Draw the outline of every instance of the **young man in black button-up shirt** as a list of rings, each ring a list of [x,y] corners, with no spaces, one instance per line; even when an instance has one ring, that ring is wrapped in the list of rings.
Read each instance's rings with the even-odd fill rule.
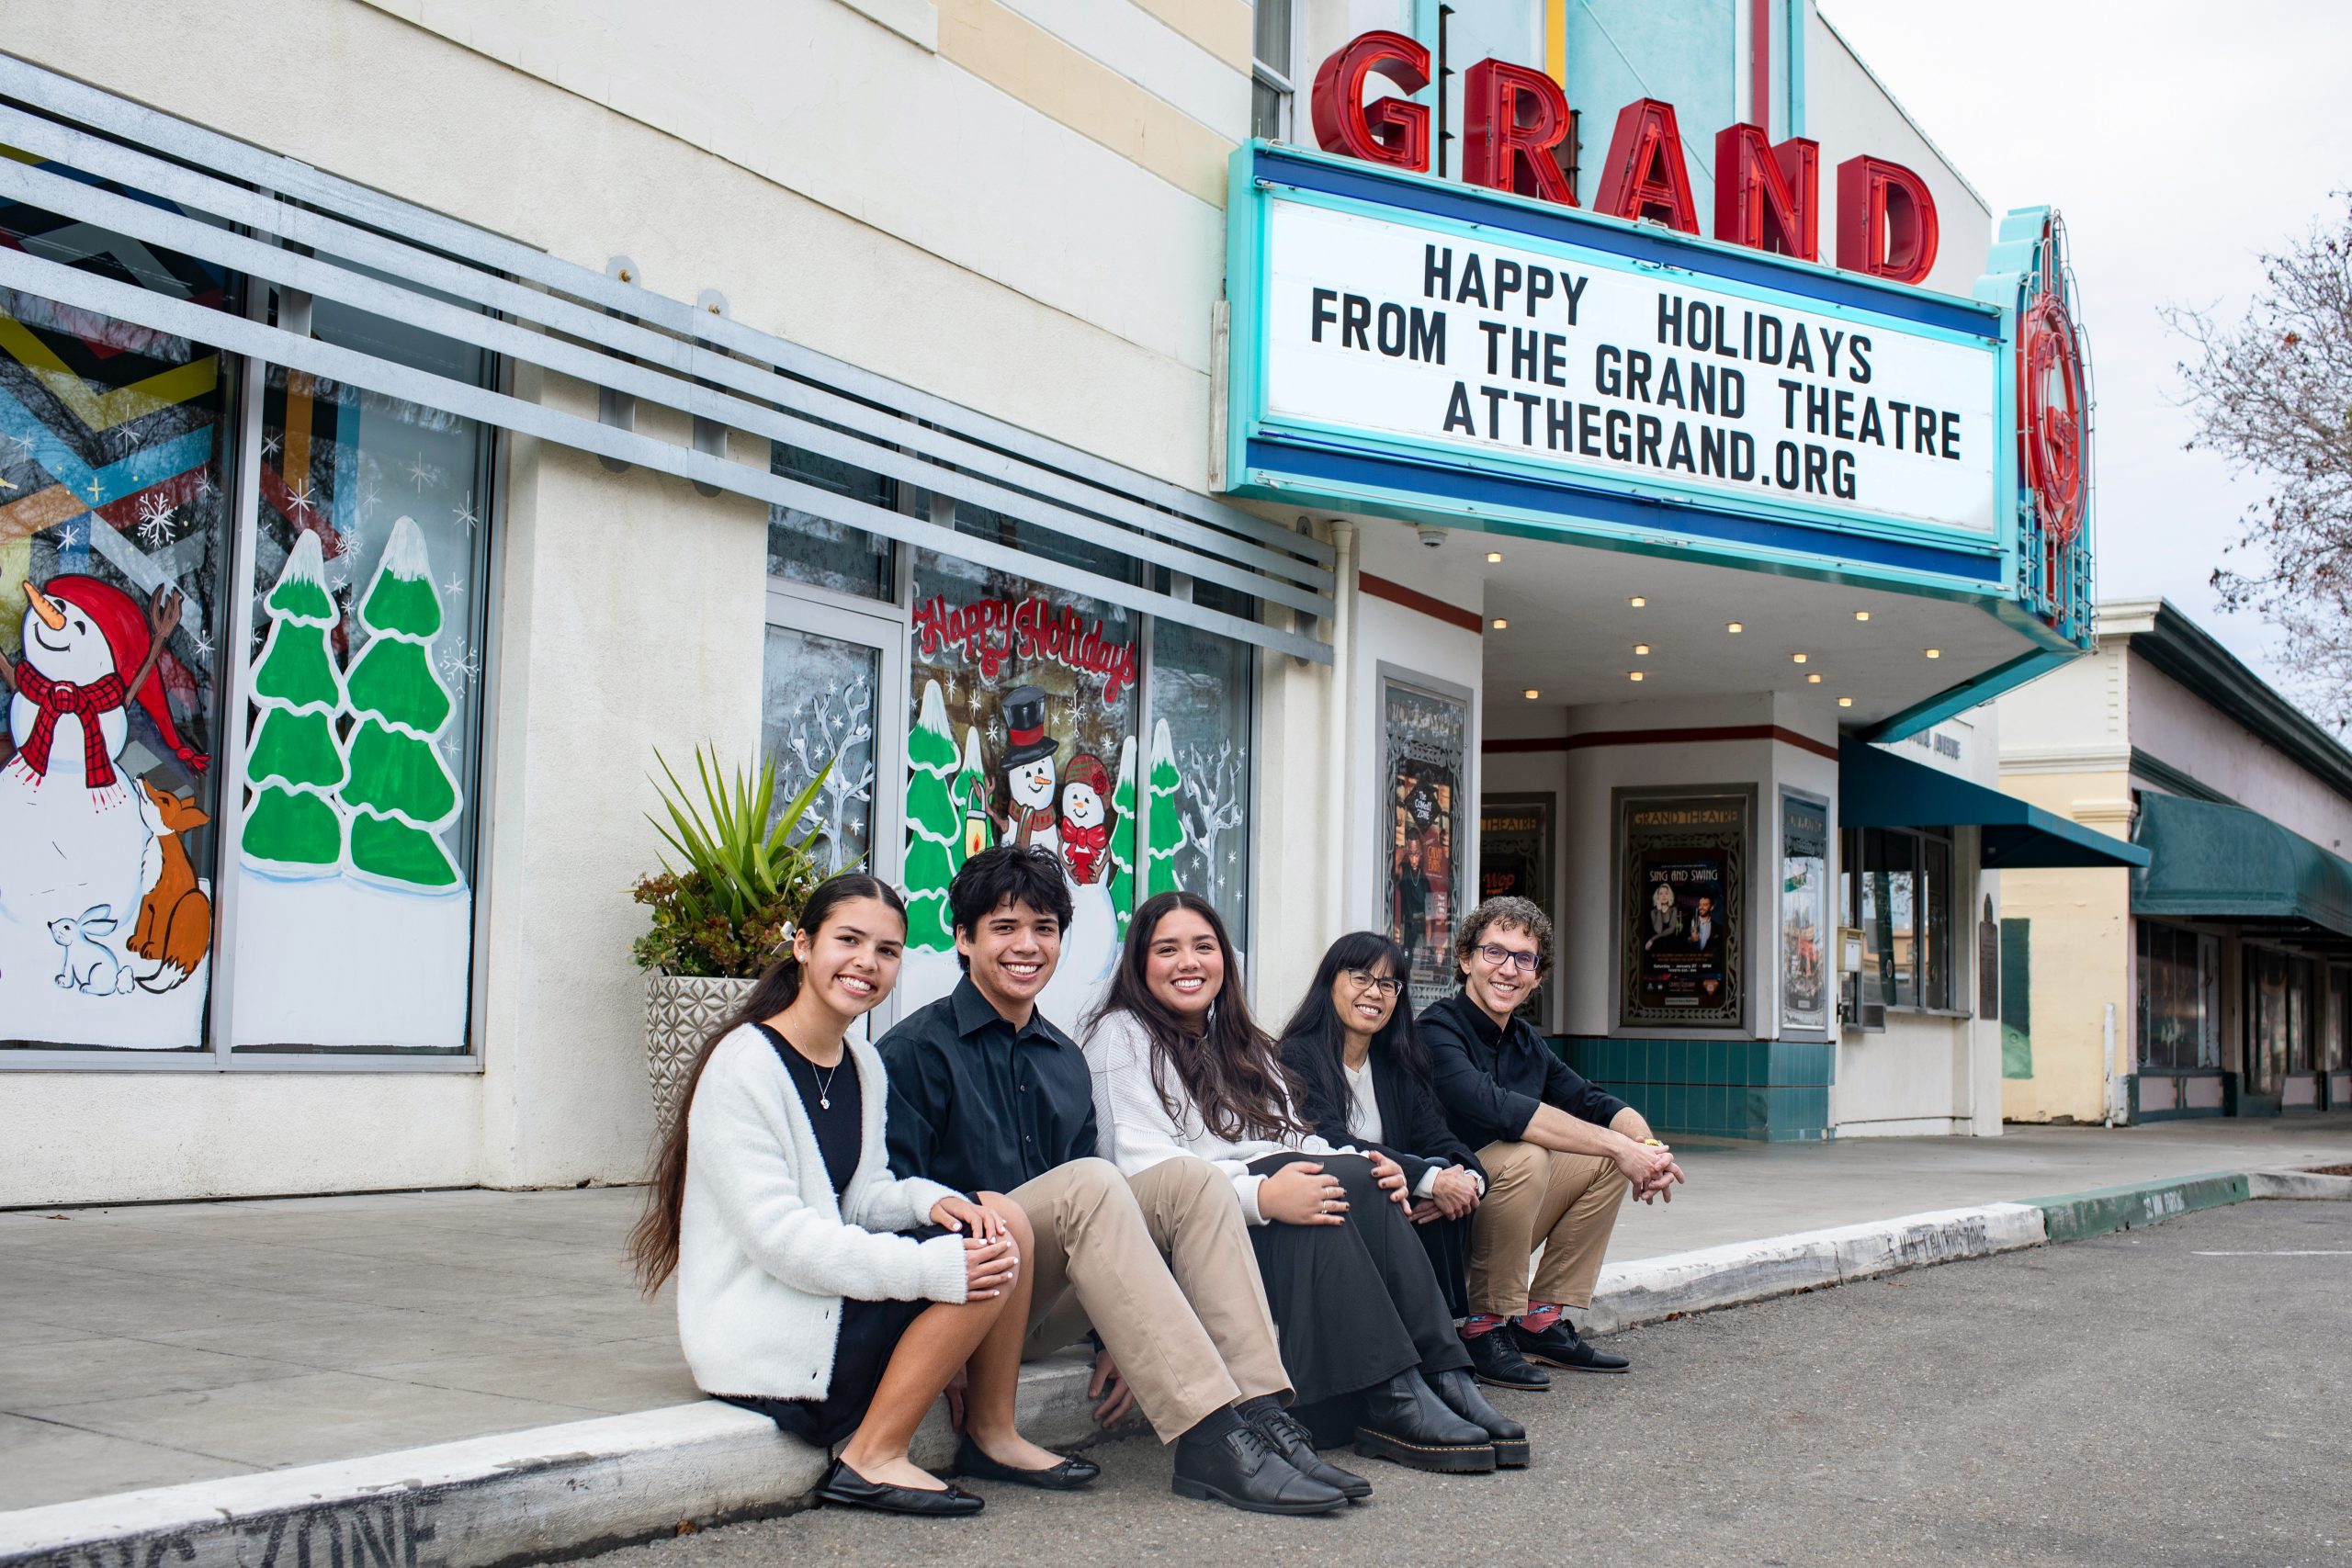
[[[1106,1425],[1138,1404],[1163,1441],[1176,1443],[1175,1490],[1261,1512],[1312,1513],[1345,1505],[1345,1495],[1279,1403],[1290,1393],[1245,1222],[1229,1181],[1201,1159],[1170,1160],[1128,1181],[1098,1151],[1090,1069],[1079,1047],[1035,1008],[1056,966],[1072,904],[1057,859],[1047,851],[1006,845],[975,854],[958,873],[948,893],[963,978],[951,995],[913,1011],[878,1042],[891,1088],[887,1137],[894,1174],[1008,1194],[1033,1222],[1031,1356],[1057,1351],[1092,1329],[1102,1344],[1091,1393]]]
[[[1623,1196],[1668,1196],[1683,1173],[1639,1112],[1582,1078],[1553,1053],[1537,1030],[1516,1015],[1552,962],[1553,931],[1549,919],[1527,898],[1498,897],[1478,904],[1462,924],[1455,954],[1463,988],[1423,1011],[1419,1021],[1440,1101],[1455,1134],[1476,1151],[1490,1185],[1473,1218],[1465,1337],[1481,1380],[1501,1386],[1537,1389],[1550,1381],[1530,1359],[1569,1370],[1623,1372],[1628,1361],[1582,1342],[1566,1313],[1587,1310]],[[1539,1245],[1544,1258],[1530,1286],[1529,1258]]]

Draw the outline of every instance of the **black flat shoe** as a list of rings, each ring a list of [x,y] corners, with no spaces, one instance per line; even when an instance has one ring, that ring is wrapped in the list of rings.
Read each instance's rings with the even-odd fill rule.
[[[1508,1332],[1520,1351],[1529,1359],[1565,1370],[1607,1373],[1627,1372],[1631,1365],[1627,1358],[1596,1348],[1581,1339],[1565,1314],[1542,1332],[1532,1333],[1513,1323],[1497,1334]]]
[[[1550,1389],[1550,1376],[1521,1355],[1506,1326],[1464,1339],[1476,1381],[1492,1386],[1527,1392],[1541,1392]]]
[[[965,1517],[979,1513],[985,1506],[983,1500],[951,1484],[939,1491],[869,1482],[837,1458],[819,1483],[815,1494],[822,1502],[889,1513],[936,1517]]]
[[[1067,1491],[1079,1489],[1096,1480],[1101,1473],[1099,1465],[1082,1458],[1064,1457],[1054,1466],[1042,1470],[1029,1470],[1005,1465],[989,1456],[967,1434],[962,1438],[953,1462],[953,1472],[966,1478],[1025,1485],[1046,1490]]]

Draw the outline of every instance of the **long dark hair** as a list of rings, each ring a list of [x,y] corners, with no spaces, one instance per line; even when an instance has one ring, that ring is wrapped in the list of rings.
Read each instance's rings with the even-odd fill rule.
[[[1373,1036],[1372,1051],[1385,1055],[1407,1072],[1427,1079],[1430,1063],[1409,1005],[1411,962],[1408,951],[1383,933],[1365,931],[1345,934],[1329,946],[1305,996],[1282,1033],[1282,1046],[1285,1063],[1303,1056],[1306,1074],[1314,1089],[1333,1105],[1344,1108],[1347,1102],[1343,1067],[1347,1031],[1330,997],[1340,974],[1351,970],[1376,973],[1384,964],[1403,987],[1389,1019]],[[1306,1049],[1294,1052],[1294,1043],[1304,1041]]]
[[[1254,1023],[1240,988],[1238,961],[1224,923],[1213,905],[1197,894],[1178,890],[1153,896],[1136,909],[1108,993],[1087,1021],[1090,1032],[1114,1011],[1132,1013],[1149,1037],[1154,1083],[1170,1115],[1182,1122],[1182,1108],[1171,1102],[1160,1068],[1170,1067],[1207,1132],[1230,1142],[1252,1137],[1274,1140],[1312,1131],[1296,1118],[1295,1087],[1271,1038]],[[1160,921],[1181,908],[1200,915],[1209,926],[1223,955],[1224,979],[1206,1017],[1204,1032],[1197,1034],[1151,993],[1146,979],[1150,943]]]
[[[650,1298],[676,1269],[687,1169],[689,1111],[698,1081],[717,1044],[739,1027],[770,1018],[788,1008],[799,994],[802,976],[799,960],[788,952],[761,976],[743,1001],[706,1039],[690,1067],[674,1118],[662,1138],[653,1160],[645,1211],[628,1235],[627,1250],[638,1284]],[[905,901],[889,884],[865,873],[843,873],[822,882],[808,897],[797,927],[815,939],[840,906],[863,897],[879,900],[905,920]]]

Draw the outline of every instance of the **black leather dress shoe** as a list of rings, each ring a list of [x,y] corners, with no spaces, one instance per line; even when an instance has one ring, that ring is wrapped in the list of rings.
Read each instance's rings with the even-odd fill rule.
[[[1457,1369],[1424,1374],[1432,1390],[1454,1413],[1485,1429],[1492,1439],[1499,1468],[1521,1468],[1530,1464],[1531,1448],[1524,1427],[1496,1411],[1480,1392],[1476,1380],[1468,1370]]]
[[[1485,1472],[1497,1469],[1498,1459],[1493,1441],[1485,1429],[1455,1414],[1430,1389],[1417,1369],[1408,1370],[1366,1392],[1357,1431],[1357,1452],[1367,1457],[1384,1458],[1414,1469],[1447,1473]]]
[[[1521,1355],[1506,1326],[1466,1338],[1463,1341],[1471,1358],[1476,1380],[1492,1386],[1533,1393],[1550,1389],[1550,1376]]]
[[[954,1473],[967,1478],[1026,1485],[1046,1490],[1068,1491],[1083,1487],[1100,1477],[1100,1466],[1083,1458],[1065,1457],[1050,1468],[1040,1470],[1021,1469],[994,1461],[967,1435],[962,1438],[953,1462]]]
[[[1314,1515],[1346,1507],[1348,1500],[1338,1489],[1302,1475],[1254,1427],[1237,1416],[1218,1435],[1203,1437],[1187,1433],[1176,1442],[1171,1489],[1178,1495],[1197,1499],[1213,1499],[1247,1511],[1280,1515]]]
[[[1252,1412],[1244,1418],[1302,1475],[1337,1489],[1351,1503],[1370,1497],[1374,1489],[1369,1480],[1323,1461],[1307,1428],[1286,1412],[1275,1407]]]
[[[1594,1372],[1624,1373],[1631,1367],[1627,1358],[1595,1348],[1581,1339],[1565,1314],[1540,1333],[1530,1332],[1514,1323],[1498,1333],[1509,1332],[1521,1354],[1530,1359],[1566,1370]]]
[[[926,1517],[948,1517],[976,1515],[984,1509],[983,1500],[951,1484],[939,1491],[870,1482],[837,1458],[820,1482],[815,1494],[823,1502],[885,1512]]]

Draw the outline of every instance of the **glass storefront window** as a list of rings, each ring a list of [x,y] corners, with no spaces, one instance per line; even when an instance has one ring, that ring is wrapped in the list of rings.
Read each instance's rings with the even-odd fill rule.
[[[228,620],[224,581],[231,540],[229,457],[233,360],[205,345],[15,291],[0,291],[0,694],[7,721],[0,734],[0,1048],[185,1053],[207,1048],[220,775],[218,689]],[[242,280],[208,265],[19,204],[0,207],[0,242],[63,265],[232,312],[242,310]]]
[[[1166,862],[1182,847],[1182,818],[1160,809],[1179,787],[1174,774],[1140,757],[1136,739],[1141,669],[1140,619],[1125,608],[1006,576],[944,555],[919,549],[913,558],[909,731],[906,747],[905,852],[901,880],[910,902],[910,940],[899,991],[904,1010],[952,990],[957,975],[944,890],[968,854],[1003,840],[1047,847],[1061,860],[1075,909],[1056,975],[1039,1001],[1047,1017],[1072,1027],[1106,982],[1148,867]],[[1138,829],[1149,800],[1148,837]]]
[[[1845,838],[1846,864],[1860,870],[1840,873],[1841,896],[1849,922],[1861,929],[1864,964],[1855,994],[1856,1019],[1864,1028],[1878,1028],[1884,1009],[1946,1010],[1951,1009],[1955,954],[1951,911],[1957,892],[1951,840],[1935,833],[1899,829],[1849,829]]]
[[[1165,860],[1155,857],[1148,893],[1176,887],[1201,894],[1217,907],[1237,946],[1247,946],[1249,875],[1254,652],[1247,645],[1162,619],[1154,623],[1150,737],[1154,784],[1164,760],[1175,775],[1173,794],[1153,794],[1151,829],[1154,844],[1170,837],[1176,848]],[[1173,811],[1172,835],[1162,828],[1159,812]]]
[[[880,681],[881,655],[873,648],[773,624],[765,631],[761,751],[777,764],[775,814],[779,814],[829,762],[832,764],[810,808],[813,820],[793,830],[795,837],[808,825],[821,829],[820,841],[827,871],[870,867],[874,831],[876,761],[874,727]]]
[[[770,506],[767,551],[769,573],[833,592],[870,599],[889,599],[894,593],[895,547],[891,541],[835,519],[789,507]],[[829,457],[778,442],[772,444],[771,471],[888,511],[898,508],[899,488],[895,480]]]
[[[234,1049],[283,1052],[397,1050],[459,1054],[468,1048],[487,577],[491,439],[475,422],[354,387],[273,367],[264,399],[249,689],[252,704],[236,915]],[[462,381],[484,383],[492,367],[481,350],[320,301],[311,325],[316,337]]]
[[[2140,1062],[2146,1071],[2180,1071],[2218,1067],[2220,1062],[2219,973],[2220,943],[2216,937],[2143,919],[2137,922],[2137,1029]]]

